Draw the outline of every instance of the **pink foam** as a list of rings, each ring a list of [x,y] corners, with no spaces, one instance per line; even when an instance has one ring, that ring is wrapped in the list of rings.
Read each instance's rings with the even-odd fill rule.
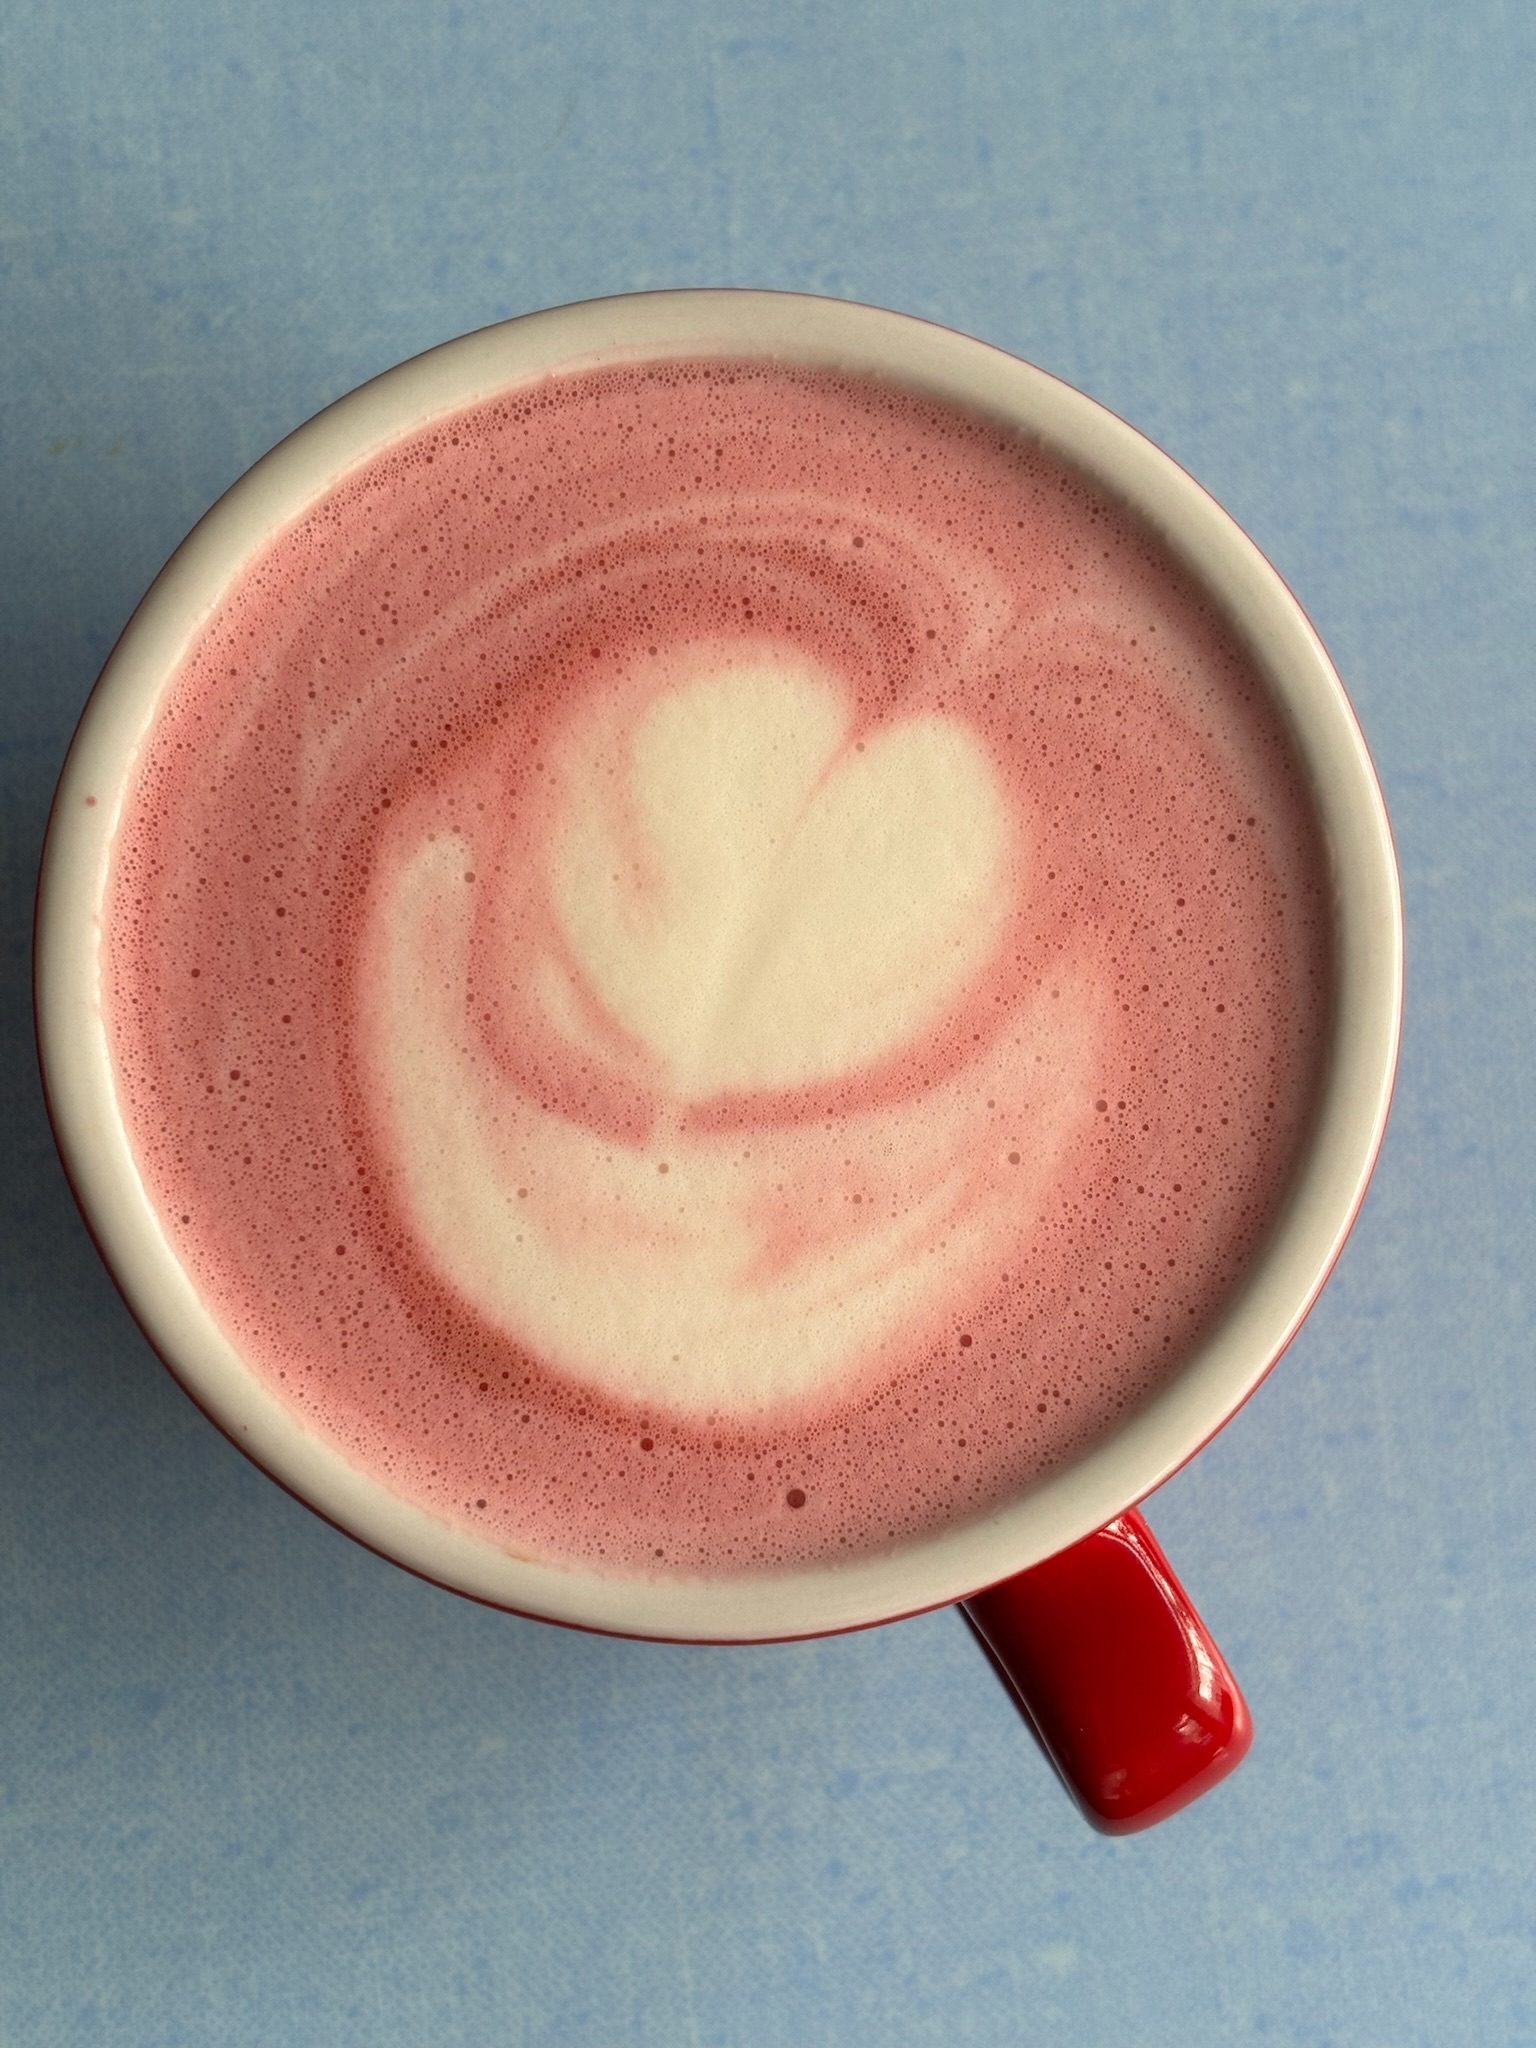
[[[203,634],[169,692],[124,815],[110,883],[107,1013],[130,1130],[179,1252],[257,1368],[309,1422],[406,1496],[519,1550],[630,1571],[736,1570],[867,1552],[992,1506],[1079,1451],[1161,1383],[1231,1294],[1283,1195],[1310,1112],[1327,1023],[1329,936],[1325,863],[1284,738],[1251,668],[1147,536],[1055,464],[983,422],[865,383],[762,364],[680,365],[577,375],[465,413],[363,467],[272,543]],[[538,878],[568,729],[586,701],[697,640],[793,646],[844,680],[860,732],[924,709],[966,718],[982,736],[1028,845],[1012,922],[990,966],[937,1029],[841,1083],[693,1104],[687,1128],[751,1135],[926,1096],[1043,991],[1091,989],[1102,1035],[1079,1126],[1028,1235],[940,1329],[882,1352],[830,1395],[732,1423],[637,1407],[570,1378],[486,1324],[419,1254],[369,1091],[366,931],[380,885],[427,831],[456,831],[473,847],[476,942],[464,1030],[509,1089],[623,1145],[641,1143],[658,1112],[644,1063],[596,1034],[590,1056],[553,1030],[509,964],[561,949]],[[861,1161],[780,1193],[769,1238],[782,1259],[810,1232],[856,1231]]]

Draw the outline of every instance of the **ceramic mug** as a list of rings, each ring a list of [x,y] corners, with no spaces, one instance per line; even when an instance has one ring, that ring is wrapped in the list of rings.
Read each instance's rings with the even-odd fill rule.
[[[1176,463],[1106,409],[1047,374],[976,340],[894,312],[792,294],[685,290],[590,302],[527,316],[450,342],[385,373],[320,413],[255,465],[207,514],[160,573],[109,659],[83,715],[62,773],[44,852],[36,929],[36,1012],[46,1095],[61,1156],[85,1218],[135,1318],[187,1392],[243,1451],[311,1507],[370,1547],[448,1588],[519,1613],[582,1627],[664,1639],[735,1642],[790,1638],[862,1627],[958,1601],[1090,1821],[1117,1832],[1159,1820],[1225,1774],[1246,1750],[1251,1725],[1237,1687],[1134,1508],[1231,1417],[1286,1348],[1327,1277],[1360,1204],[1385,1125],[1398,1042],[1402,960],[1401,903],[1387,816],[1365,744],[1338,677],[1299,604],[1253,543]],[[117,1097],[99,1000],[102,896],[114,830],[140,741],[191,637],[262,544],[347,471],[432,419],[574,365],[708,354],[774,358],[868,374],[983,413],[1043,445],[1154,531],[1249,651],[1289,726],[1333,865],[1336,1003],[1317,1113],[1284,1209],[1235,1296],[1158,1393],[1084,1454],[991,1513],[849,1564],[695,1580],[618,1579],[516,1557],[394,1495],[303,1425],[240,1358],[169,1247],[140,1179]]]

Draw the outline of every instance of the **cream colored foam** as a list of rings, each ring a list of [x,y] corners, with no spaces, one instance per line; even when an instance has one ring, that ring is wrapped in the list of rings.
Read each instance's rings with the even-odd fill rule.
[[[889,1344],[935,1342],[1026,1236],[1063,1147],[1086,1114],[1096,1031],[1089,993],[1069,985],[1032,996],[971,1063],[910,1101],[722,1134],[689,1128],[686,1107],[708,1093],[833,1080],[899,1048],[939,1020],[989,960],[1005,913],[1011,839],[1003,798],[979,741],[953,718],[911,718],[850,749],[840,694],[805,668],[702,667],[627,727],[618,711],[581,734],[568,759],[552,893],[589,994],[660,1064],[656,1122],[644,1144],[621,1145],[513,1090],[466,1025],[474,858],[467,840],[446,834],[420,844],[375,912],[365,1001],[390,1153],[418,1240],[443,1279],[548,1364],[622,1397],[697,1413],[747,1414],[853,1382]],[[592,1051],[580,1006],[551,960],[528,956],[514,965],[544,997],[550,1029]]]
[[[849,713],[838,684],[800,662],[767,655],[752,659],[693,651],[683,680],[651,701],[632,728],[624,723],[624,699],[610,700],[574,742],[551,884],[559,916],[588,986],[618,1026],[657,1056],[676,1100],[831,1081],[894,1051],[942,1016],[990,958],[1017,884],[1018,851],[988,754],[966,724],[945,716],[913,716],[849,745]]]

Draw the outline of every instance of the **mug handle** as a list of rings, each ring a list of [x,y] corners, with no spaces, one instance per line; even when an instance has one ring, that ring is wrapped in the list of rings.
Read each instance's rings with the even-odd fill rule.
[[[1132,1508],[1091,1535],[1043,1562],[960,1603],[962,1613],[1087,1821],[1104,1834],[1126,1834],[1154,1825],[1208,1790],[1240,1763],[1252,1742],[1252,1718],[1231,1673],[1142,1516]]]

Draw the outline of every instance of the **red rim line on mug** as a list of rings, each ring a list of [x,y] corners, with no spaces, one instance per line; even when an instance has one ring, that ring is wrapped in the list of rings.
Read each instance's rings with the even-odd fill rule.
[[[593,301],[526,316],[446,343],[364,384],[301,427],[241,477],[181,544],[125,628],[82,715],[55,798],[39,884],[35,948],[35,1011],[46,1098],[63,1163],[88,1226],[134,1317],[184,1389],[237,1446],[307,1505],[369,1547],[440,1585],[513,1612],[586,1629],[694,1643],[785,1640],[863,1627],[957,1602],[1092,1824],[1119,1833],[1162,1819],[1225,1775],[1247,1750],[1252,1728],[1239,1689],[1134,1506],[1185,1463],[1245,1401],[1294,1336],[1332,1268],[1363,1198],[1387,1119],[1400,1032],[1403,947],[1400,891],[1387,814],[1362,735],[1339,678],[1301,606],[1256,546],[1178,464],[1096,401],[1002,350],[909,316],[840,301],[753,291],[678,291]],[[1335,991],[1325,1068],[1310,1132],[1282,1210],[1231,1301],[1164,1385],[1099,1443],[994,1511],[853,1562],[696,1580],[620,1578],[516,1555],[393,1494],[305,1425],[242,1360],[173,1253],[139,1175],[119,1105],[101,1008],[101,911],[113,840],[136,757],[169,677],[237,574],[268,539],[356,466],[431,421],[561,372],[612,364],[710,356],[767,359],[858,374],[953,404],[1035,442],[1142,523],[1190,576],[1247,652],[1286,722],[1331,863]]]

